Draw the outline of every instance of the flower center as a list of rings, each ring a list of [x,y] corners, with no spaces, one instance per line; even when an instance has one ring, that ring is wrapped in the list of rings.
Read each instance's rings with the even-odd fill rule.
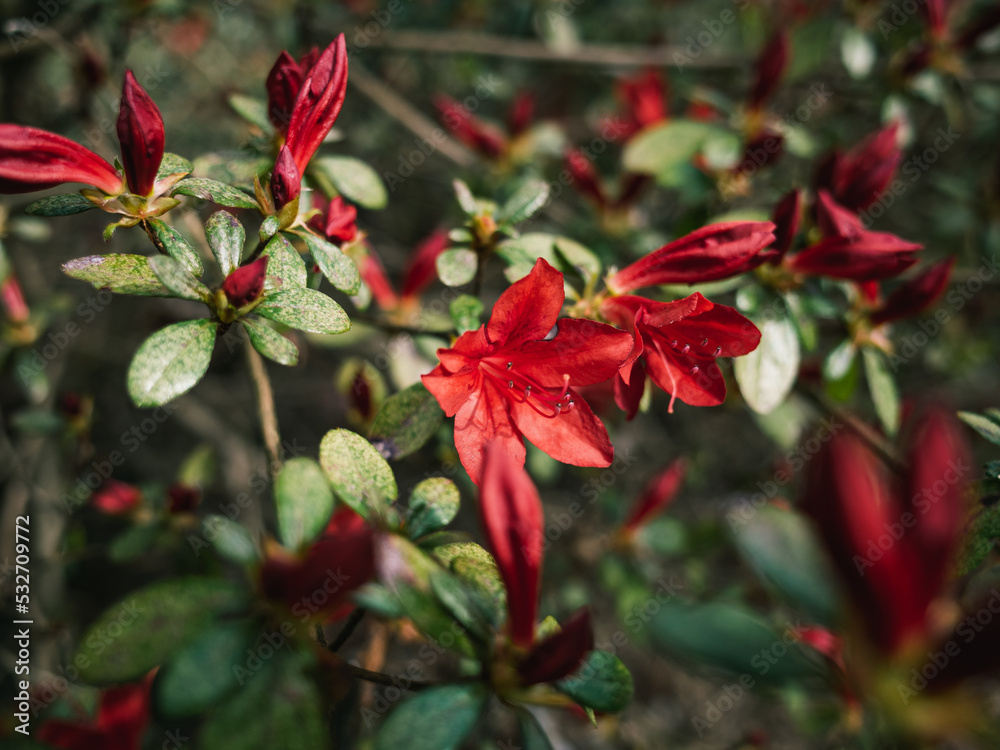
[[[544,386],[530,376],[519,372],[515,368],[513,362],[507,361],[503,368],[496,363],[483,359],[481,363],[481,372],[496,384],[516,403],[526,403],[537,413],[546,418],[554,418],[573,409],[576,404],[569,389],[569,375],[564,373],[562,386],[558,388]]]

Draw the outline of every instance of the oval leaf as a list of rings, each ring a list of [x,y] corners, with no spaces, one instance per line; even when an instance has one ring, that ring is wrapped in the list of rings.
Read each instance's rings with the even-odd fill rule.
[[[204,272],[204,266],[198,253],[188,241],[174,229],[159,219],[149,219],[145,221],[150,229],[154,242],[161,251],[181,262],[190,272],[199,278]]]
[[[360,290],[361,278],[358,269],[354,262],[336,246],[314,235],[303,232],[302,236],[306,243],[314,260],[324,275],[338,290],[350,295],[356,294]]]
[[[97,207],[94,203],[78,193],[72,193],[47,197],[33,202],[26,207],[25,212],[30,215],[51,217],[77,214]]]
[[[541,180],[533,179],[525,182],[514,192],[502,207],[497,218],[499,221],[514,224],[522,222],[529,218],[544,206],[549,196],[549,184]]]
[[[376,171],[364,162],[352,157],[340,156],[326,156],[315,161],[314,165],[333,185],[336,190],[344,197],[366,208],[373,209],[382,209],[387,205],[388,194],[384,184]]]
[[[454,287],[463,285],[472,281],[475,276],[478,262],[476,253],[467,248],[455,248],[443,252],[436,258],[436,268],[440,279],[445,285]]]
[[[307,281],[307,268],[301,256],[283,235],[277,233],[267,244],[262,254],[270,258],[267,269],[267,276],[265,282],[265,294],[269,294],[275,291],[306,287]]]
[[[899,392],[885,356],[883,352],[870,348],[863,348],[862,353],[865,373],[877,415],[883,427],[888,435],[892,436],[897,433],[900,425],[900,399]]]
[[[409,455],[419,449],[431,438],[438,428],[443,418],[443,413],[437,401],[421,383],[416,383],[386,400],[375,417],[370,430],[370,441],[386,459],[393,460]]]
[[[758,348],[746,355],[734,359],[734,373],[744,398],[751,409],[761,414],[768,414],[780,405],[790,392],[798,374],[800,355],[799,338],[794,324],[787,316],[776,319],[769,318],[761,322],[754,321],[761,331],[761,340]]]
[[[129,394],[136,405],[142,407],[159,406],[184,393],[194,386],[204,375],[209,365],[216,335],[216,325],[212,320],[200,319],[170,325],[149,337],[139,348],[132,360],[127,377]]]
[[[375,515],[384,515],[398,495],[397,485],[391,469],[384,459],[370,442],[356,433],[343,429],[335,429],[325,435],[320,446],[320,463],[335,492],[340,499],[365,518]]]
[[[183,264],[171,257],[162,255],[149,258],[149,266],[161,283],[177,297],[198,301],[210,301],[211,293],[208,288],[192,275]]]
[[[403,702],[384,722],[375,741],[375,750],[397,750],[404,747],[413,750],[456,750],[474,727],[485,706],[488,693],[483,685],[446,685],[425,690]]]
[[[188,178],[179,182],[170,194],[174,196],[180,194],[200,198],[219,205],[236,208],[253,209],[260,210],[257,202],[243,192],[224,183],[205,178]]]
[[[285,546],[296,549],[318,537],[328,523],[334,507],[334,498],[328,482],[320,466],[314,460],[304,457],[298,457],[285,462],[275,480],[275,493],[280,539]]]
[[[280,291],[267,297],[253,310],[258,314],[292,328],[315,333],[335,334],[344,332],[350,329],[350,320],[342,308],[333,299],[318,291],[306,288]]]
[[[228,276],[231,272],[240,266],[245,240],[245,231],[241,223],[231,214],[225,211],[218,211],[210,216],[206,224],[206,235],[210,246],[224,276]]]
[[[625,708],[630,701],[633,693],[633,682],[631,674],[622,662],[608,651],[593,650],[585,657],[579,670],[571,676],[556,683],[554,687],[571,697],[581,705],[596,711],[617,712]]]
[[[149,265],[149,260],[146,256],[122,254],[88,256],[72,260],[62,266],[63,272],[73,278],[88,282],[98,289],[107,289],[116,293],[149,296],[167,296],[171,293],[160,281]]]
[[[477,297],[463,294],[452,301],[449,307],[449,313],[459,335],[470,330],[476,330],[481,326],[480,317],[484,309],[483,304]]]
[[[409,514],[406,520],[406,530],[411,539],[416,539],[444,527],[454,519],[460,507],[460,494],[454,482],[444,477],[431,477],[417,484],[409,498]]]
[[[282,365],[293,366],[298,363],[299,351],[294,343],[263,322],[255,318],[245,317],[240,320],[250,339],[252,346],[262,355]]]

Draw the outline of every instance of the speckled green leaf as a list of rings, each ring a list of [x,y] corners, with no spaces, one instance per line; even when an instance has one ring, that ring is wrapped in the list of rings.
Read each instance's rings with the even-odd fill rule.
[[[115,293],[148,296],[167,296],[171,293],[158,279],[149,265],[149,259],[145,256],[120,254],[89,256],[72,260],[62,266],[63,272],[73,278],[90,283],[97,289],[107,289]]]
[[[157,171],[156,180],[159,180],[171,175],[182,174],[190,174],[193,170],[192,163],[188,160],[178,155],[170,153],[164,153],[163,158]]]
[[[258,235],[261,242],[266,242],[278,232],[281,224],[280,219],[276,216],[272,215],[266,217],[261,224]]]
[[[249,336],[251,344],[260,354],[282,365],[293,366],[298,363],[299,351],[294,343],[260,320],[252,317],[244,317],[240,321]]]
[[[319,291],[305,288],[280,291],[265,298],[262,303],[255,308],[255,313],[290,327],[309,332],[332,334],[341,333],[350,329],[350,320],[342,308],[332,299]]]
[[[454,299],[449,306],[449,313],[458,333],[460,334],[470,330],[476,330],[481,326],[480,317],[484,309],[483,304],[477,297],[463,294]]]
[[[553,750],[553,747],[547,736],[535,717],[524,707],[514,707],[521,732],[521,750]]]
[[[399,493],[392,470],[373,445],[360,435],[344,429],[335,429],[325,435],[320,446],[319,462],[339,498],[364,517],[385,514]]]
[[[520,185],[517,189],[503,205],[497,217],[498,221],[516,224],[524,221],[533,215],[544,206],[549,196],[549,185],[544,181],[536,179],[529,179]]]
[[[983,437],[987,440],[996,445],[1000,445],[1000,412],[992,410],[986,414],[982,415],[965,411],[958,412],[958,417],[975,430]]]
[[[149,258],[149,266],[160,282],[172,292],[176,297],[198,301],[208,301],[211,297],[211,291],[190,273],[183,264],[169,256],[160,255]]]
[[[406,531],[413,540],[444,527],[453,520],[460,507],[460,495],[456,484],[445,477],[433,477],[419,482],[413,490],[409,499],[409,513],[406,520]]]
[[[95,204],[83,196],[77,193],[71,193],[46,197],[29,204],[24,211],[30,215],[47,217],[73,215],[97,208]]]
[[[267,276],[265,282],[265,296],[273,292],[295,288],[305,288],[307,283],[307,269],[303,258],[282,234],[276,234],[267,244],[262,254],[270,258],[267,269]]]
[[[179,182],[174,188],[171,195],[175,196],[179,194],[200,198],[216,204],[229,207],[260,210],[257,202],[251,197],[239,190],[221,182],[205,178],[188,178]]]
[[[238,563],[247,564],[253,562],[259,558],[259,552],[256,544],[250,533],[244,526],[221,515],[208,514],[203,520],[201,537],[195,537],[188,540],[197,555],[200,550],[202,538],[208,542],[225,558]]]
[[[586,656],[577,672],[555,684],[556,688],[568,695],[583,706],[602,712],[619,712],[627,706],[633,694],[633,682],[631,674],[622,662],[608,651],[594,650]]]
[[[324,472],[314,460],[306,457],[297,457],[286,462],[275,479],[275,500],[277,508],[278,524],[281,542],[287,547],[295,549],[313,540],[322,532],[329,520],[334,508],[334,497]]]
[[[219,211],[212,214],[206,223],[206,235],[210,246],[224,276],[228,276],[231,272],[240,266],[245,240],[245,231],[241,223],[231,214],[225,211]]]
[[[488,694],[484,685],[446,685],[425,690],[404,701],[390,714],[381,727],[374,745],[374,750],[397,750],[404,747],[410,750],[453,750],[460,747],[465,737],[472,731],[485,707]]]
[[[359,290],[361,282],[359,271],[353,261],[336,246],[314,235],[303,232],[302,236],[314,260],[324,275],[338,290],[351,295],[356,294]]]
[[[150,669],[165,662],[194,639],[219,614],[236,610],[244,603],[244,592],[231,582],[209,578],[179,578],[151,585],[129,596],[103,613],[80,639],[80,649],[73,663],[80,667],[80,678],[89,683],[110,684],[134,680],[144,676]]]
[[[393,460],[409,455],[423,446],[435,433],[443,418],[443,412],[432,394],[419,382],[388,398],[377,413],[370,429],[370,441],[386,459]]]
[[[475,276],[477,265],[477,256],[475,252],[467,248],[453,248],[443,252],[436,258],[436,267],[439,277],[444,284],[452,287],[461,286],[472,281]]]
[[[370,166],[364,162],[352,157],[342,156],[328,156],[315,160],[313,166],[323,174],[343,197],[366,208],[381,209],[387,205],[388,194],[385,186],[377,172]]]
[[[128,373],[128,391],[134,403],[141,407],[159,406],[184,393],[194,386],[204,375],[209,365],[216,335],[216,325],[212,320],[200,319],[170,325],[149,337],[140,347],[133,358]]]
[[[204,272],[204,267],[201,259],[194,247],[173,228],[169,226],[159,219],[149,219],[147,222],[158,245],[164,252],[182,263],[192,273],[197,277],[201,277]]]

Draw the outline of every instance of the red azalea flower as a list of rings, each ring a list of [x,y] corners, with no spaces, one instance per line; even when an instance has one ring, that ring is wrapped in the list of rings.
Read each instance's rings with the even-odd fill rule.
[[[607,287],[613,294],[621,294],[643,287],[663,284],[702,283],[729,277],[753,269],[769,257],[760,252],[774,241],[774,223],[737,221],[715,224],[702,228],[668,244],[636,261],[608,278]]]
[[[341,33],[319,56],[303,81],[291,111],[287,132],[286,144],[290,150],[300,174],[304,173],[310,160],[330,131],[339,114],[345,97],[348,69],[345,37]]]
[[[165,149],[165,135],[162,117],[155,103],[135,79],[131,70],[126,70],[125,79],[116,131],[122,150],[122,162],[130,192],[137,195],[147,196],[152,192],[155,180]]]
[[[268,75],[266,85],[268,96],[268,118],[278,132],[284,134],[289,124],[293,107],[303,83],[320,55],[316,47],[296,62],[287,51],[282,51]]]
[[[442,124],[457,138],[471,148],[492,159],[496,159],[504,153],[507,147],[506,138],[498,128],[475,117],[459,102],[445,95],[437,95],[433,102],[438,111]]]
[[[535,637],[544,542],[544,513],[537,490],[523,467],[500,441],[492,441],[485,448],[483,476],[479,505],[481,519],[487,538],[487,544],[495,559],[507,592],[508,629],[513,645],[530,650],[518,661],[517,668],[522,684],[527,685],[558,680],[575,671],[588,651],[593,649],[593,634],[589,609],[583,608],[566,621],[561,630],[535,643]]]
[[[916,315],[930,307],[944,292],[948,285],[949,278],[956,259],[953,257],[937,263],[915,278],[905,283],[892,292],[883,304],[868,317],[873,325],[881,325],[888,322]]]
[[[260,570],[260,584],[262,592],[270,599],[284,602],[294,616],[314,616],[323,620],[334,619],[344,614],[352,608],[347,595],[371,579],[375,570],[373,532],[360,516],[348,507],[341,507],[332,517],[323,535],[302,554],[298,555],[276,546],[269,550]]]
[[[656,385],[671,395],[668,411],[672,413],[675,398],[694,406],[714,406],[724,402],[726,391],[724,379],[715,361],[720,356],[740,356],[755,350],[760,340],[760,332],[752,322],[730,307],[715,304],[697,293],[684,299],[665,303],[634,296],[608,297],[601,302],[601,312],[605,319],[632,332],[634,340],[632,351],[621,366],[618,377],[623,382],[616,390],[616,399],[620,407],[633,417],[643,392],[645,379],[640,359],[644,360],[645,368]]]
[[[672,503],[683,482],[686,471],[686,463],[683,458],[679,458],[651,478],[642,492],[622,527],[626,533],[634,533],[645,523]]]
[[[309,225],[325,236],[339,245],[356,239],[358,235],[358,229],[356,224],[357,214],[356,207],[348,203],[340,196],[335,196],[328,203],[320,194],[313,193],[313,208],[319,209],[320,213],[311,220]]]
[[[279,211],[287,205],[297,199],[301,193],[301,174],[288,146],[284,145],[280,150],[270,179],[270,188],[275,207]]]
[[[928,608],[942,592],[967,513],[961,495],[971,467],[969,453],[957,421],[944,410],[932,410],[924,414],[909,437],[907,454],[909,468],[901,483],[893,480],[863,442],[851,433],[835,436],[811,462],[803,506],[815,523],[871,643],[882,653],[891,656],[925,640],[929,633]],[[889,550],[877,545],[887,533],[895,538]],[[897,526],[903,533],[895,536]]]
[[[769,258],[769,263],[778,264],[791,248],[800,226],[802,214],[802,191],[798,189],[793,189],[782,198],[776,206],[772,215],[772,221],[775,226],[775,238],[772,248],[776,253]]]
[[[622,79],[618,86],[617,93],[624,103],[626,110],[625,118],[627,122],[625,136],[629,137],[642,129],[668,119],[669,113],[666,81],[658,70],[649,68],[631,77]]]
[[[756,63],[756,79],[748,99],[748,108],[753,109],[760,109],[776,90],[787,66],[789,55],[789,42],[787,34],[783,31],[779,31],[774,35],[763,49]]]
[[[507,125],[508,133],[515,138],[527,130],[534,118],[536,102],[536,96],[531,91],[519,91],[515,96],[508,110]]]
[[[851,210],[859,212],[868,208],[876,201],[889,185],[902,158],[902,153],[898,145],[899,124],[894,122],[884,128],[870,135],[843,155],[834,154],[822,165],[817,188],[828,188],[836,202]]]
[[[572,388],[601,382],[613,376],[631,347],[629,334],[589,320],[558,319],[564,300],[563,276],[543,259],[538,259],[532,271],[502,294],[493,309],[489,323],[459,337],[452,348],[438,350],[440,365],[421,379],[449,417],[455,416],[455,444],[462,462],[474,482],[480,483],[484,448],[491,439],[498,439],[519,464],[525,460],[524,436],[556,460],[579,466],[609,466],[614,454],[604,426]]]
[[[262,256],[256,260],[231,272],[224,281],[221,288],[232,307],[241,308],[258,299],[263,291],[269,256]]]
[[[574,148],[567,151],[565,157],[566,167],[573,181],[573,185],[582,195],[593,200],[595,204],[603,208],[607,205],[608,201],[599,176],[591,160],[579,149]]]
[[[107,479],[91,496],[91,505],[97,510],[108,515],[121,515],[129,513],[140,505],[142,501],[142,493],[137,487],[114,479]]]
[[[149,723],[151,675],[139,682],[131,683],[107,689],[101,695],[96,721],[74,722],[63,719],[49,720],[38,729],[37,739],[49,745],[66,750],[140,750],[144,733]]]

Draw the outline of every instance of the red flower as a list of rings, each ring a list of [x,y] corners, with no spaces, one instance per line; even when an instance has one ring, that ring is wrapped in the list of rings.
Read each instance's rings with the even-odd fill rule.
[[[750,109],[759,109],[773,95],[787,66],[789,54],[789,42],[787,34],[783,31],[778,31],[763,49],[756,63],[756,80],[748,99],[748,105]]]
[[[672,503],[683,481],[686,470],[686,462],[681,457],[670,464],[650,479],[622,527],[625,532],[634,532],[641,526]]]
[[[334,514],[322,536],[301,556],[276,546],[270,549],[260,571],[260,587],[268,598],[284,602],[295,617],[314,616],[321,619],[333,619],[346,613],[352,607],[347,595],[370,580],[374,573],[374,543],[372,530],[356,512],[343,506]]]
[[[954,257],[940,262],[932,266],[919,276],[905,283],[892,292],[884,303],[868,317],[874,326],[915,315],[930,307],[944,292],[947,287],[950,275],[956,259]]]
[[[574,148],[567,151],[565,157],[566,166],[575,187],[580,193],[594,201],[598,206],[603,207],[608,203],[600,178],[591,160],[579,149]]]
[[[498,128],[475,117],[459,102],[445,95],[438,95],[434,101],[442,123],[457,138],[474,150],[494,159],[502,155],[507,147],[507,140]]]
[[[358,235],[358,229],[356,224],[357,214],[357,208],[345,202],[341,196],[335,196],[328,202],[321,196],[314,193],[313,200],[313,207],[318,209],[322,212],[310,221],[310,225],[329,239],[339,244],[353,241]]]
[[[71,182],[93,185],[109,195],[119,195],[124,188],[123,181],[113,166],[95,153],[64,137],[38,129],[9,124],[0,124],[0,193],[7,194],[29,192],[48,189],[64,183]]]
[[[902,153],[898,145],[899,124],[895,122],[872,134],[843,155],[833,155],[823,170],[818,187],[829,189],[836,202],[854,211],[863,211],[875,203],[891,182],[902,157]]]
[[[165,136],[162,117],[155,103],[135,79],[131,70],[126,70],[117,126],[117,133],[122,151],[122,162],[130,192],[136,195],[147,196],[152,192],[157,172],[164,154]]]
[[[621,80],[618,86],[618,95],[624,101],[626,109],[626,138],[642,129],[668,119],[669,113],[667,98],[667,84],[661,73],[655,69],[647,69],[632,77]]]
[[[167,489],[168,503],[168,509],[171,514],[182,513],[190,513],[195,511],[200,503],[201,499],[201,490],[196,486],[179,483],[174,483]]]
[[[515,96],[508,110],[507,125],[508,133],[515,138],[527,130],[534,118],[536,101],[535,95],[528,91],[519,91]]]
[[[695,231],[652,252],[608,278],[607,287],[613,294],[621,294],[643,287],[664,284],[699,283],[726,278],[752,269],[768,258],[761,251],[774,241],[774,225],[769,222],[754,222],[739,221],[714,224]]]
[[[726,391],[724,379],[715,361],[720,356],[740,356],[755,350],[760,340],[760,332],[753,323],[732,308],[715,304],[697,293],[681,300],[664,303],[633,296],[608,297],[601,303],[601,313],[609,321],[630,331],[634,338],[634,347],[618,372],[622,385],[616,389],[616,399],[623,410],[633,416],[644,389],[644,377],[640,357],[645,363],[645,368],[656,385],[671,395],[668,411],[672,412],[675,398],[694,406],[714,406],[724,402]]]
[[[301,174],[288,146],[284,145],[280,150],[271,176],[270,187],[275,207],[279,211],[300,196],[301,190]]]
[[[564,300],[563,275],[540,258],[528,276],[514,283],[497,301],[488,324],[460,336],[452,348],[438,350],[440,364],[422,380],[449,417],[455,416],[455,440],[460,459],[474,482],[479,483],[482,472],[482,450],[491,439],[498,439],[519,464],[525,460],[524,436],[558,461],[583,466],[609,466],[614,454],[604,426],[572,388],[597,383],[613,376],[631,347],[629,334],[589,320],[558,319]]]
[[[772,221],[775,225],[775,238],[772,248],[776,254],[768,259],[770,263],[778,264],[791,248],[800,226],[802,210],[802,191],[795,188],[783,197],[776,206],[772,215]]]
[[[518,660],[517,670],[524,685],[555,681],[574,672],[587,652],[593,649],[593,635],[589,609],[583,608],[573,615],[560,630],[536,643],[535,637],[544,542],[544,515],[537,489],[523,468],[500,441],[493,441],[486,446],[479,508],[488,546],[495,559],[507,592],[508,629],[513,645],[531,650]]]
[[[402,307],[406,308],[413,307],[423,290],[437,278],[436,263],[437,256],[447,248],[450,243],[447,231],[436,230],[417,245],[412,254],[403,278],[401,293],[397,294],[378,257],[372,252],[368,252],[362,260],[359,267],[361,276],[371,291],[376,302],[381,309],[389,311]]]
[[[303,83],[320,55],[316,47],[296,62],[287,51],[282,51],[268,75],[266,85],[268,96],[268,118],[277,131],[284,134],[289,124],[293,107]]]
[[[144,733],[149,723],[151,675],[141,681],[107,689],[102,693],[98,709],[96,722],[74,722],[63,719],[49,720],[38,729],[37,738],[48,745],[67,750],[140,750]]]
[[[90,502],[96,510],[109,515],[121,515],[126,514],[138,507],[142,500],[142,493],[137,487],[114,479],[108,479],[92,494]]]
[[[231,272],[224,281],[221,288],[232,307],[241,308],[258,299],[263,291],[269,256],[262,256],[256,260]]]
[[[345,35],[341,34],[320,55],[304,80],[293,105],[287,130],[286,144],[290,150],[300,174],[304,173],[311,158],[330,131],[339,114],[345,97],[348,69]]]
[[[970,456],[956,420],[943,410],[930,410],[913,429],[907,450],[909,468],[901,484],[890,480],[883,467],[859,438],[850,433],[836,436],[811,463],[803,507],[814,521],[871,643],[889,656],[923,641],[929,634],[928,607],[942,592],[954,553],[957,549],[966,512],[962,498]],[[893,543],[886,549],[881,539],[888,535]]]

